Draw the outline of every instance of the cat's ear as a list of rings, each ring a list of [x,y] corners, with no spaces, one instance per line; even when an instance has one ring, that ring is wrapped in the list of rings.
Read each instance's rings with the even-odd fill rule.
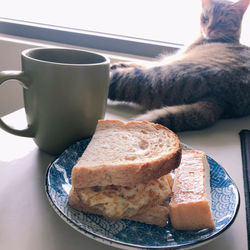
[[[236,6],[235,7],[239,9],[242,14],[244,14],[248,7],[250,2],[250,0],[240,0],[232,5]]]
[[[201,0],[202,6],[203,7],[204,7],[212,1],[210,0]]]

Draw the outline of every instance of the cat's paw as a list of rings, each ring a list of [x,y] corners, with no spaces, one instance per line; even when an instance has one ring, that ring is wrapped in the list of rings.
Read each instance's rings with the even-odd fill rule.
[[[129,63],[125,63],[117,62],[119,63],[115,63],[111,65],[110,69],[113,70],[121,69],[131,67]]]
[[[142,69],[147,67],[151,64],[144,62],[139,63],[133,62],[117,62],[119,63],[115,63],[111,64],[111,65],[110,69],[112,70],[116,70],[130,68],[135,68]]]

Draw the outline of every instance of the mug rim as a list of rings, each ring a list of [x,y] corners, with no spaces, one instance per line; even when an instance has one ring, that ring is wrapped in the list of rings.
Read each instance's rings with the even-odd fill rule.
[[[110,63],[110,59],[102,54],[97,52],[94,52],[86,50],[76,49],[72,48],[56,47],[34,47],[36,48],[31,48],[23,50],[21,53],[22,56],[30,60],[31,60],[42,63],[47,63],[56,65],[75,66],[88,66],[103,65],[108,64]],[[87,54],[94,56],[97,56],[103,59],[103,61],[90,63],[75,63],[63,62],[59,62],[51,60],[45,60],[34,57],[33,58],[30,54],[36,51],[47,51],[65,51],[69,52],[70,51],[82,53]]]

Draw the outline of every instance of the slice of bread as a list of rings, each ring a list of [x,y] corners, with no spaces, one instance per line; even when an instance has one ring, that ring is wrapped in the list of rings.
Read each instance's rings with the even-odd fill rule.
[[[131,217],[127,219],[132,220],[144,223],[149,224],[155,225],[163,227],[166,226],[168,219],[169,213],[169,209],[167,205],[166,206],[162,205],[154,205],[156,206],[149,207],[132,217]]]
[[[182,158],[180,166],[175,170],[175,174],[174,181],[172,189],[172,194],[171,201],[169,205],[170,213],[170,218],[172,226],[177,230],[197,230],[207,228],[214,228],[215,224],[212,215],[211,207],[210,188],[210,171],[208,163],[206,159],[205,153],[201,151],[196,151],[182,151]]]
[[[177,135],[162,125],[150,123],[145,121],[136,121],[124,122],[117,120],[100,120],[91,141],[83,154],[73,168],[71,177],[73,188],[81,188],[95,186],[117,185],[124,186],[132,186],[138,183],[146,183],[152,179],[156,179],[168,173],[172,170],[179,166],[181,158],[181,149],[179,140]]]

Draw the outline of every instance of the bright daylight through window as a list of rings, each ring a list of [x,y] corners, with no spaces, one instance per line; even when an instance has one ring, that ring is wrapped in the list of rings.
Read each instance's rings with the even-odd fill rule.
[[[144,39],[159,42],[164,42],[176,44],[184,44],[196,38],[199,32],[199,18],[201,7],[201,0],[149,0],[145,1],[139,0],[128,0],[124,1],[114,0],[73,0],[69,1],[47,0],[40,1],[28,0],[8,0],[1,6],[0,13],[0,18],[29,22],[36,25],[49,25],[49,27],[64,29],[72,29],[76,32],[98,32],[99,35],[116,35],[131,38]],[[250,36],[249,29],[244,28],[244,42],[250,43]],[[250,23],[249,10],[246,14],[244,23]]]

